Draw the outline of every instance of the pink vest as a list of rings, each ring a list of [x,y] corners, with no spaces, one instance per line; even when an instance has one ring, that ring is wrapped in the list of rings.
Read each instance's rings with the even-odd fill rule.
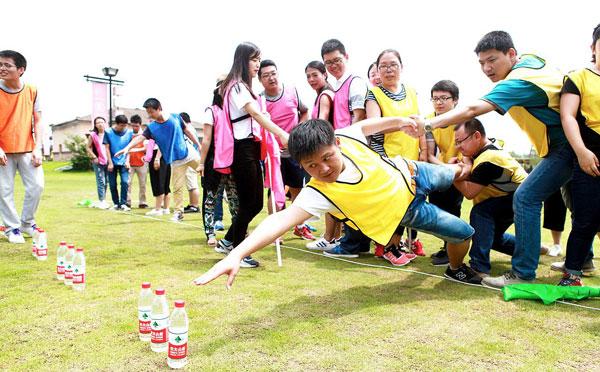
[[[106,149],[104,145],[102,144],[104,135],[103,133],[100,137],[96,132],[92,131],[90,135],[92,139],[92,143],[95,149],[97,154],[98,162],[101,165],[106,165],[107,163]]]
[[[326,89],[325,89],[318,95],[312,110],[311,117],[312,119],[316,119],[319,117],[320,109],[320,103],[322,96],[326,96],[330,99],[330,103],[333,103],[333,96],[334,96],[330,90]],[[329,118],[332,118],[334,110],[334,109],[333,105],[330,105],[330,111]]]
[[[285,206],[286,194],[281,172],[281,168],[280,147],[273,134],[262,128],[263,140],[261,144],[263,148],[265,161],[265,176],[264,187],[270,188],[278,209],[282,210]]]
[[[277,100],[273,101],[266,100],[266,111],[271,115],[271,120],[286,132],[290,133],[293,128],[298,125],[299,117],[298,110],[299,102],[297,92],[295,88],[286,88],[284,85],[282,94]],[[277,142],[281,145],[279,140],[277,137]]]
[[[340,129],[351,125],[352,121],[352,116],[349,108],[350,96],[350,84],[356,76],[350,75],[346,80],[335,93],[333,105],[334,107],[334,129]]]

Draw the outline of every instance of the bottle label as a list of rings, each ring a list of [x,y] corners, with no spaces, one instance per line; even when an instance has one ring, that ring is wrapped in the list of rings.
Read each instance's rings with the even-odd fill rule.
[[[66,274],[65,273],[65,268],[63,264],[62,266],[62,262],[61,264],[57,265],[57,274],[62,275]]]
[[[85,273],[74,273],[72,276],[73,280],[73,284],[84,284],[85,282]]]
[[[65,278],[66,279],[73,279],[73,273],[72,268],[70,265],[65,268],[65,274],[64,272]]]
[[[187,356],[188,340],[188,332],[179,333],[175,333],[170,330],[169,331],[168,358],[173,359],[182,359]]]
[[[168,316],[160,319],[151,319],[151,343],[163,343],[167,342],[167,329],[169,320]]]
[[[150,334],[151,332],[150,307],[146,309],[142,308],[138,308],[138,321],[139,333],[142,334]]]
[[[47,249],[43,248],[38,248],[36,252],[37,252],[37,255],[41,257],[43,256],[47,256]]]

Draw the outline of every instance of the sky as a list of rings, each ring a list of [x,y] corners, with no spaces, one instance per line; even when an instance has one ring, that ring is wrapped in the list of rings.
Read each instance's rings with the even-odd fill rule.
[[[44,124],[55,124],[91,114],[91,86],[82,75],[102,76],[102,68],[108,66],[120,69],[115,79],[126,81],[115,100],[119,107],[140,108],[146,98],[157,97],[168,112],[188,111],[193,120],[199,120],[206,106],[210,105],[216,77],[230,70],[235,48],[240,42],[251,41],[261,48],[262,58],[276,61],[282,82],[297,87],[301,99],[311,108],[316,96],[306,82],[304,68],[309,61],[321,59],[320,48],[325,39],[337,38],[345,44],[349,57],[349,71],[366,78],[367,68],[382,50],[392,47],[400,52],[404,67],[400,80],[418,90],[421,114],[432,112],[429,94],[432,85],[443,78],[455,81],[460,89],[460,104],[466,104],[484,95],[494,86],[482,73],[473,49],[482,35],[493,30],[504,30],[512,35],[518,53],[535,53],[564,72],[587,66],[591,57],[590,47],[592,30],[600,21],[600,2],[579,0],[563,1],[410,1],[380,1],[372,2],[306,0],[293,2],[265,0],[259,2],[241,1],[196,2],[175,0],[33,1],[6,1],[2,6],[4,32],[0,40],[0,49],[14,49],[24,54],[29,63],[23,79],[39,87]],[[508,116],[489,113],[481,117],[489,136],[503,139],[507,150],[528,154],[531,147],[529,141]],[[263,87],[255,80],[252,88],[259,93]]]

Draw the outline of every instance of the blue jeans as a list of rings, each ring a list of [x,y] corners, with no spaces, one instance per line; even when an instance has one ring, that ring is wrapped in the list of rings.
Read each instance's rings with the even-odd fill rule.
[[[129,179],[129,170],[123,165],[114,165],[114,168],[112,172],[108,171],[108,176],[110,188],[113,204],[120,206],[125,205],[127,200],[127,194]],[[119,199],[119,193],[117,189],[117,172],[120,176],[120,186],[121,194]]]
[[[470,216],[470,225],[475,229],[469,254],[470,256],[470,266],[476,271],[489,274],[491,268],[490,257],[490,250],[492,249],[509,255],[513,254],[515,246],[515,236],[506,232],[509,226],[513,224],[514,215],[512,207],[513,197],[513,193],[506,196],[491,198],[485,200],[477,204],[472,208]]]
[[[104,201],[105,199],[106,191],[108,183],[108,176],[107,165],[96,164],[92,164],[96,176],[97,192],[99,201]]]
[[[469,239],[474,233],[474,229],[464,221],[453,215],[426,201],[427,195],[434,191],[442,191],[448,189],[453,183],[455,176],[455,172],[451,167],[443,165],[437,165],[421,162],[413,162],[416,166],[416,173],[413,177],[416,183],[416,191],[415,198],[409,206],[404,217],[400,223],[403,226],[412,228],[435,236],[450,243],[460,243]]]
[[[572,274],[581,275],[584,262],[593,257],[590,248],[593,242],[594,238],[600,227],[600,178],[591,176],[582,171],[576,159],[571,186],[571,192],[573,211],[572,229],[568,239],[565,265],[565,269]]]
[[[533,170],[515,192],[513,200],[514,219],[516,236],[516,243],[512,261],[512,270],[520,279],[531,280],[535,279],[535,272],[538,266],[541,241],[541,231],[540,220],[542,203],[570,179],[572,175],[574,154],[571,148],[567,143],[551,151]]]

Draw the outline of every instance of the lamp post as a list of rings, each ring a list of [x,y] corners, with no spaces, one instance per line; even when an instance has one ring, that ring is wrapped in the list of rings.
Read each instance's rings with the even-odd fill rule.
[[[109,81],[109,126],[112,126],[112,98],[113,94],[112,87],[112,78],[117,75],[118,71],[118,68],[108,67],[104,67],[102,70],[104,75],[108,77]]]

